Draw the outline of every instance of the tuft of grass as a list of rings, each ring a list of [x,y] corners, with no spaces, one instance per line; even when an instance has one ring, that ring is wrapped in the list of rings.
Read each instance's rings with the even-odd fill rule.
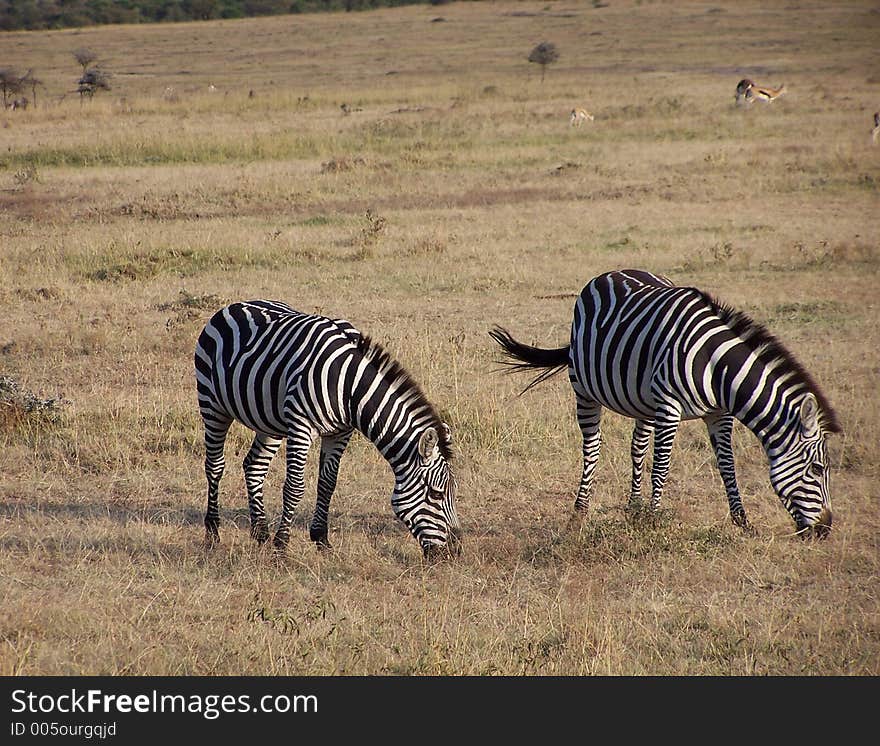
[[[247,267],[273,268],[277,266],[281,260],[277,252],[251,252],[237,248],[143,248],[137,243],[133,246],[111,242],[110,247],[96,255],[72,255],[65,260],[84,280],[115,283],[142,281],[162,275],[174,275],[182,277],[191,277],[212,268],[233,269]]]
[[[376,250],[381,239],[387,232],[387,219],[379,215],[375,214],[372,210],[368,209],[364,216],[365,223],[362,227],[357,245],[356,259],[362,260],[374,257]]]

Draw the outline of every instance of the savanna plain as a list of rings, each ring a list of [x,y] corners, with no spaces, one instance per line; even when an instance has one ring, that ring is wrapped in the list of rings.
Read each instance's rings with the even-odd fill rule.
[[[402,674],[880,675],[878,301],[880,145],[869,134],[880,103],[880,14],[874,2],[545,2],[459,2],[364,12],[2,34],[0,65],[34,72],[38,103],[0,116],[0,673],[38,675]],[[703,424],[685,422],[677,437],[664,503],[656,520],[626,520],[631,422],[607,413],[592,512],[572,519],[582,454],[569,383],[562,375],[520,396],[528,378],[501,374],[488,330],[497,322],[528,343],[556,347],[567,341],[575,294],[600,271],[642,267],[704,289],[768,326],[816,379],[838,412],[845,433],[829,440],[834,528],[827,541],[803,541],[770,486],[765,456],[753,434],[737,424],[734,445],[740,485],[756,534],[745,534],[732,523]],[[307,538],[318,464],[314,447],[288,553],[283,561],[251,542],[241,467],[251,434],[234,425],[221,490],[221,545],[205,552],[202,430],[196,406],[192,353],[201,326],[223,303],[251,298],[276,298],[304,311],[347,318],[403,362],[453,429],[465,550],[458,559],[429,564],[389,506],[392,472],[370,442],[356,435],[344,458],[331,511],[331,552],[319,553]],[[75,49],[94,50],[111,87],[80,101]],[[735,105],[734,90],[741,77],[787,91],[771,104]],[[280,510],[283,458],[275,460],[265,486],[270,520]],[[555,44],[560,57],[543,71],[527,57],[542,40]],[[595,120],[569,126],[573,107],[586,107]]]

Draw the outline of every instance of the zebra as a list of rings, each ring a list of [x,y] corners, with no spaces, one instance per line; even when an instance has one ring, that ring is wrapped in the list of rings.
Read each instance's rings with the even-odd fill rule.
[[[738,419],[760,439],[768,458],[771,484],[796,524],[798,533],[825,538],[830,532],[832,520],[829,492],[829,462],[825,436],[842,431],[834,410],[808,373],[766,328],[697,288],[674,286],[669,279],[640,269],[605,272],[586,283],[575,304],[570,344],[553,350],[518,343],[507,330],[497,325],[489,333],[502,349],[508,370],[541,370],[525,391],[566,368],[576,398],[576,414],[583,438],[583,471],[575,503],[576,513],[588,511],[600,446],[600,420],[603,407],[635,420],[631,446],[632,475],[628,510],[637,510],[641,504],[642,469],[652,434],[654,438],[650,509],[658,511],[669,469],[672,444],[680,421],[701,418],[705,423],[728,500],[731,519],[741,528],[751,530],[735,478],[732,444],[733,419]]]
[[[451,466],[453,449],[451,432],[406,369],[381,346],[345,320],[302,313],[281,302],[266,300],[235,302],[214,313],[197,339],[194,356],[198,405],[204,425],[205,469],[207,480],[206,543],[210,547],[219,542],[219,483],[225,467],[224,442],[232,421],[239,421],[256,434],[243,463],[248,499],[252,538],[261,544],[270,537],[263,502],[263,484],[271,460],[286,438],[286,472],[281,519],[272,543],[281,554],[288,545],[293,514],[304,493],[304,467],[313,439],[321,437],[316,507],[310,525],[310,538],[320,548],[329,548],[328,517],[330,501],[336,485],[340,460],[355,429],[371,440],[391,466],[395,479],[391,503],[394,512],[419,542],[426,558],[461,550],[461,532],[455,506],[456,482]]]

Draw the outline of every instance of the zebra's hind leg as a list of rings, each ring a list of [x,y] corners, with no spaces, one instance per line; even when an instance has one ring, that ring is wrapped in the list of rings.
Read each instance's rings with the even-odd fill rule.
[[[286,476],[283,488],[283,493],[282,515],[274,539],[275,549],[280,553],[284,552],[289,542],[290,531],[295,510],[301,500],[304,493],[304,471],[305,465],[314,434],[310,425],[306,422],[297,422],[289,427],[287,437],[286,460]]]
[[[718,416],[705,418],[708,434],[715,454],[717,466],[727,494],[731,519],[735,525],[747,530],[753,530],[747,518],[738,489],[735,472],[732,444],[732,431],[734,419],[732,415],[725,414]]]
[[[220,414],[206,410],[202,410],[205,432],[204,438],[205,444],[205,470],[207,481],[207,508],[204,521],[206,530],[205,543],[207,548],[212,548],[220,541],[219,530],[219,484],[225,468],[224,448],[226,436],[233,420]]]
[[[644,420],[636,420],[633,432],[631,446],[632,474],[630,495],[626,510],[631,513],[637,511],[641,505],[642,489],[642,480],[645,461],[653,431],[652,424]]]
[[[577,403],[577,420],[583,436],[583,471],[574,507],[577,513],[584,513],[588,511],[593,490],[593,476],[599,456],[601,443],[600,425],[601,421],[601,405],[597,402],[578,395],[576,399]]]
[[[251,446],[243,462],[244,475],[248,496],[248,500],[252,537],[259,543],[264,543],[268,538],[269,534],[263,499],[263,486],[270,463],[282,443],[282,439],[258,433],[255,437]]]
[[[344,432],[322,437],[321,442],[320,462],[317,489],[317,497],[315,511],[310,526],[310,537],[316,544],[319,549],[327,549],[332,548],[328,539],[328,518],[330,502],[336,486],[340,461],[354,430],[349,430]]]

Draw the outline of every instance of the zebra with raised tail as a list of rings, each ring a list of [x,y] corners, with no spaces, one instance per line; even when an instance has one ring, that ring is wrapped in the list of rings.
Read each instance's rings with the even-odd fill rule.
[[[771,484],[803,535],[812,532],[823,538],[832,526],[826,435],[842,432],[834,411],[816,383],[776,338],[745,314],[724,305],[697,288],[674,286],[669,279],[640,270],[624,270],[598,275],[584,287],[575,305],[570,344],[556,349],[537,348],[517,342],[505,329],[497,327],[489,333],[507,354],[504,361],[514,370],[541,370],[525,390],[567,368],[576,401],[577,420],[583,435],[583,470],[574,509],[588,510],[600,444],[600,420],[603,407],[635,420],[631,449],[632,477],[628,509],[640,505],[642,469],[652,433],[654,438],[651,509],[658,510],[668,473],[673,442],[680,421],[701,418],[705,422],[727,496],[732,521],[747,529],[749,525],[736,482],[731,437],[734,417],[747,426],[761,441],[769,461]]]
[[[310,538],[320,547],[328,547],[328,513],[341,458],[355,429],[372,441],[391,466],[395,480],[391,503],[394,512],[419,542],[426,557],[448,550],[460,552],[460,527],[455,506],[456,482],[451,468],[452,434],[408,372],[385,350],[346,321],[302,313],[282,303],[264,300],[233,303],[217,312],[203,328],[194,350],[198,402],[205,429],[205,468],[208,486],[205,526],[208,546],[219,541],[219,484],[224,468],[224,442],[232,422],[237,420],[256,433],[243,465],[248,496],[252,536],[261,544],[270,536],[263,504],[263,484],[271,460],[286,438],[286,471],[281,519],[274,538],[275,547],[282,551],[288,543],[293,514],[304,493],[304,469],[309,449],[316,436],[321,442],[316,507],[310,526]]]

